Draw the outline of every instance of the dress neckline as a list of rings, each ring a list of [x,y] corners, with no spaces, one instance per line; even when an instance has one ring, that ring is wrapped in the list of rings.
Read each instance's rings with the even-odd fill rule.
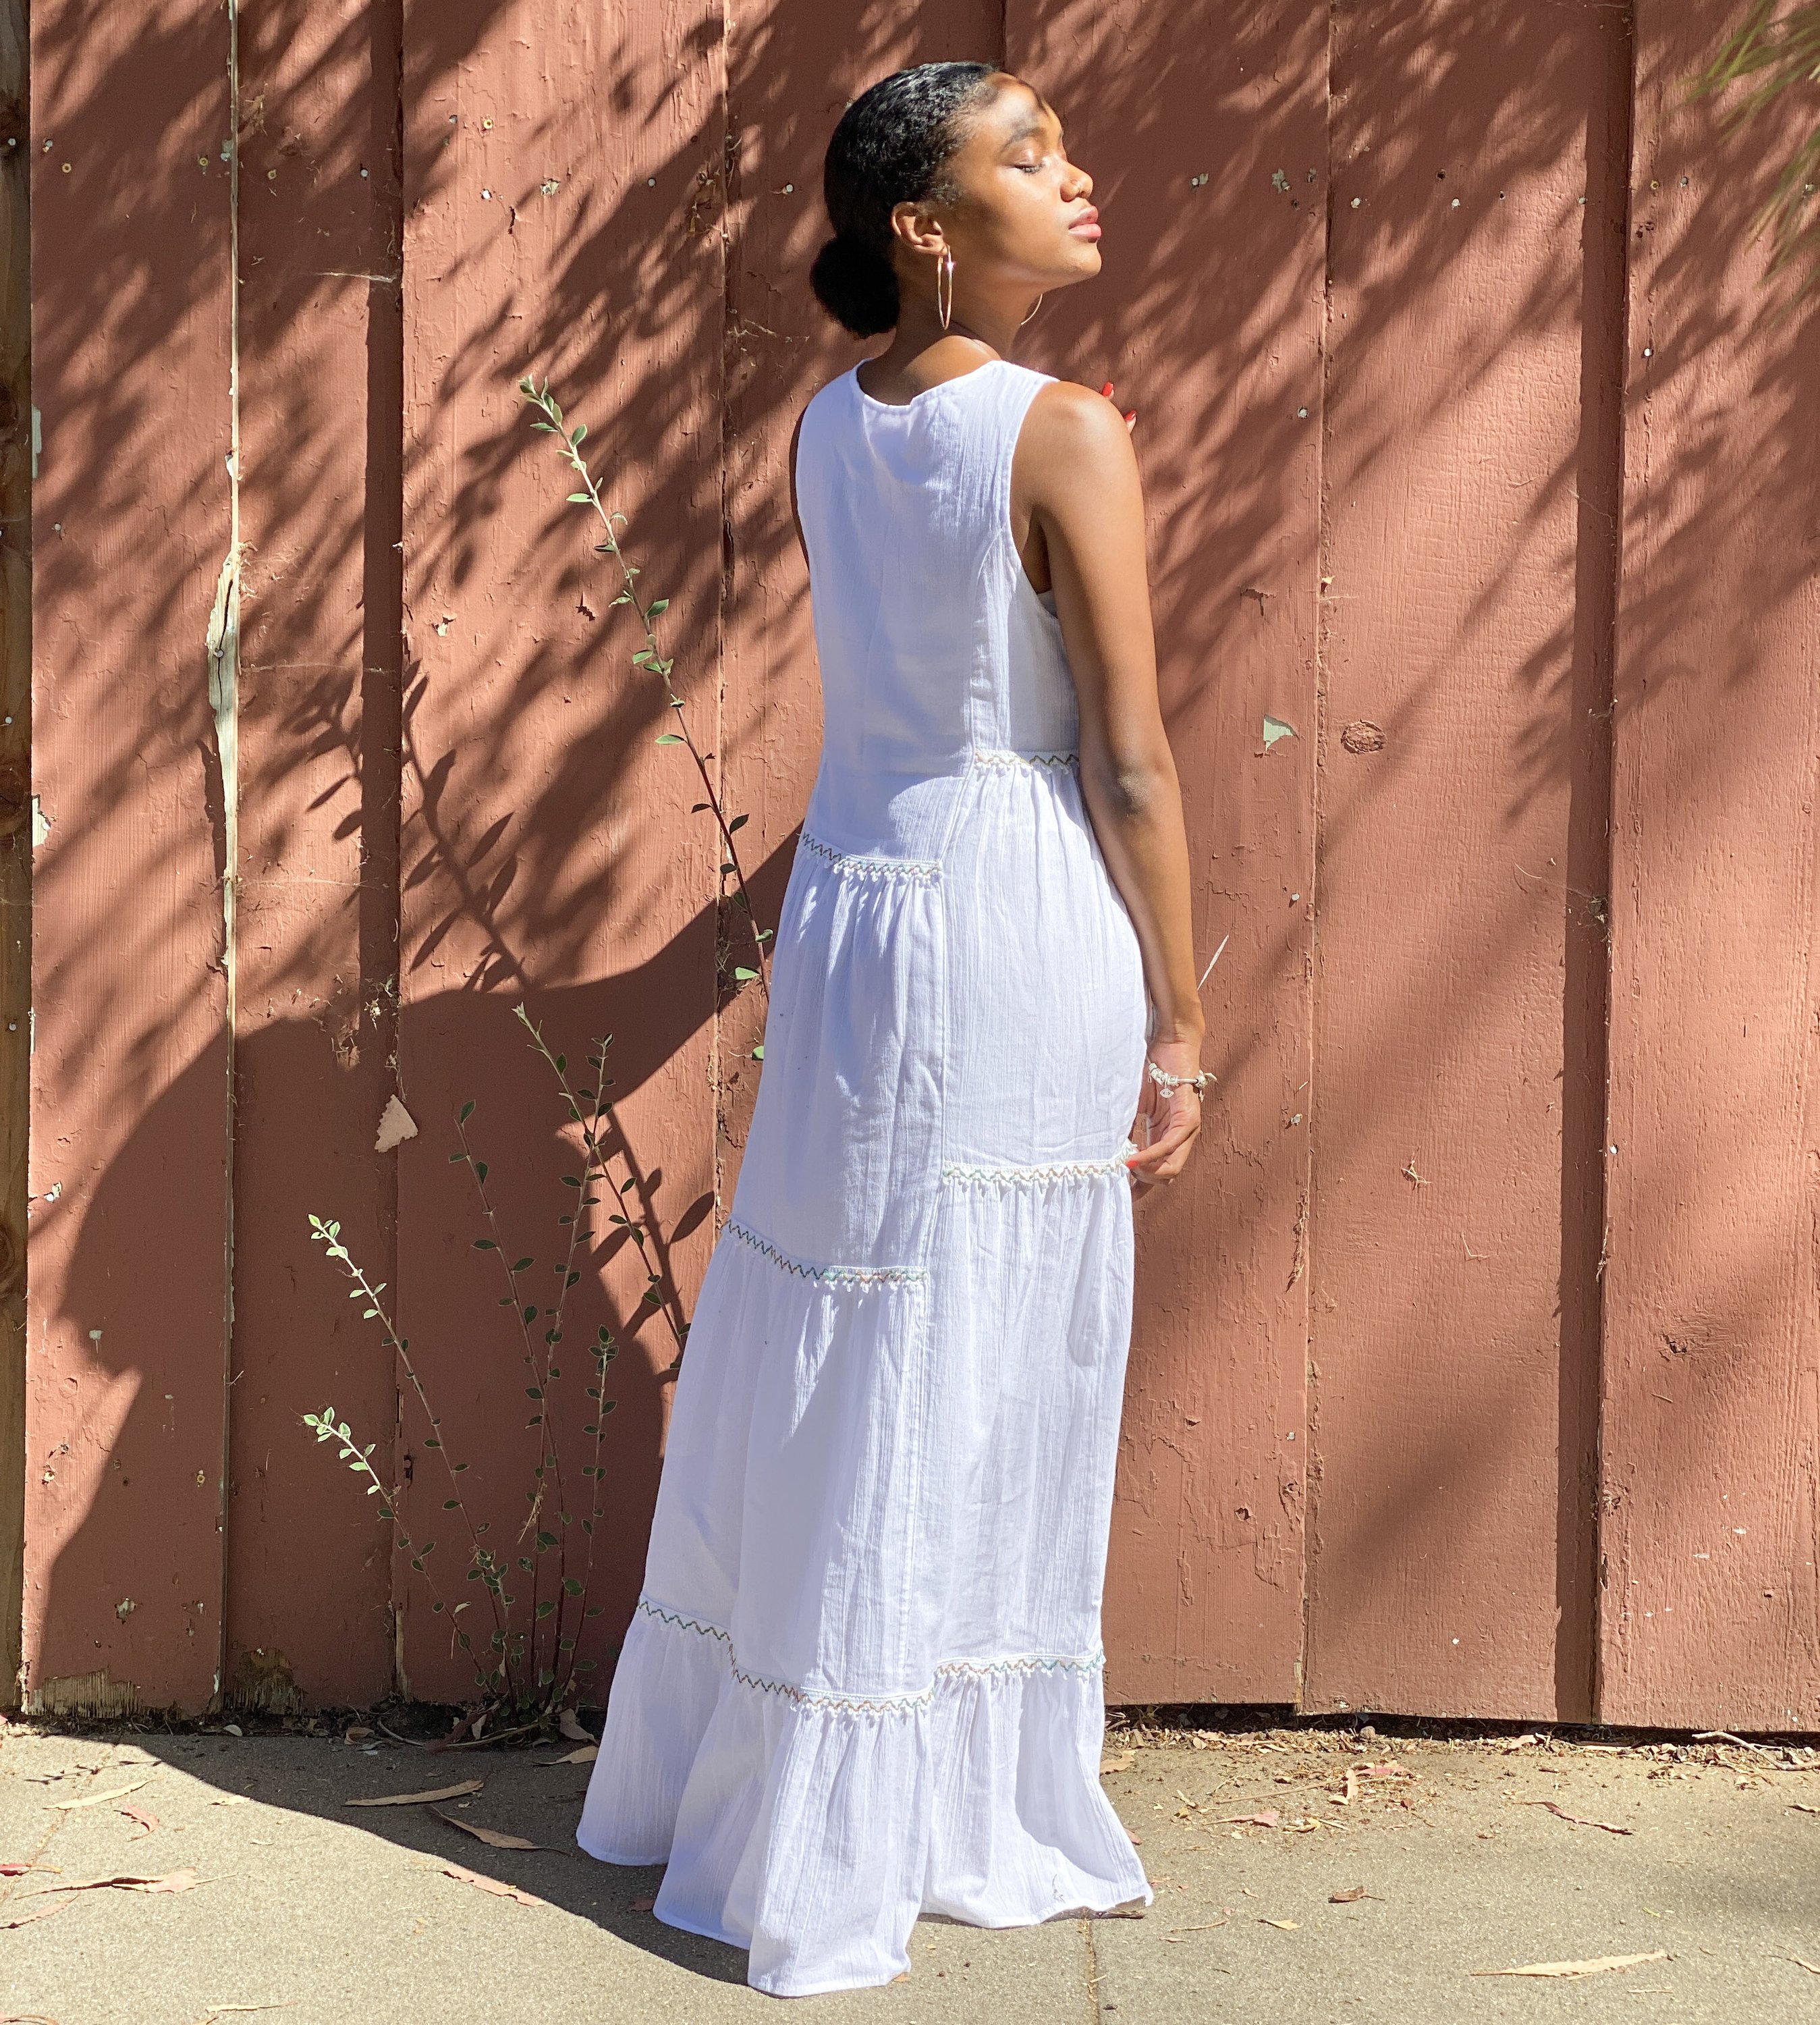
[[[891,412],[905,411],[930,397],[960,385],[997,366],[1005,366],[1012,362],[997,357],[920,391],[905,402],[886,402],[870,395],[858,381],[858,365],[849,369],[849,377],[861,399],[871,407]]]

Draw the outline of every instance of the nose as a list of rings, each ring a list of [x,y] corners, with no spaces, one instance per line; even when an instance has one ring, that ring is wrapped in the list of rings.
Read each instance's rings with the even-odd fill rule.
[[[1073,178],[1072,195],[1090,196],[1093,184],[1092,178],[1085,170],[1071,163],[1070,167]]]

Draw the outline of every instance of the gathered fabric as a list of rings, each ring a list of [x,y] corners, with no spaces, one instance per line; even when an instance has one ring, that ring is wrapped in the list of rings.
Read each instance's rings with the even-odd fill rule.
[[[732,1203],[706,1269],[677,1381],[641,1590],[618,1659],[577,1841],[604,1861],[666,1866],[651,1909],[660,1920],[749,1950],[748,1982],[781,1996],[881,1984],[904,1972],[920,1913],[997,1928],[1153,1900],[1153,1890],[1098,1778],[1105,1716],[1101,1608],[1132,1307],[1131,1121],[1141,1086],[1149,1009],[1136,932],[1100,851],[1081,793],[1076,700],[1051,595],[1029,585],[1010,529],[1011,461],[1028,406],[1050,376],[999,359],[894,405],[867,396],[851,370],[820,390],[803,415],[796,468],[824,702],[823,751],[778,921],[756,1105]]]

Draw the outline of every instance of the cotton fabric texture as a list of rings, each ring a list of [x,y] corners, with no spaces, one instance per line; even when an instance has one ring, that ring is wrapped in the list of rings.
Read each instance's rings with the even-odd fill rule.
[[[1132,1200],[1125,1157],[1146,1055],[1149,1006],[1136,933],[1087,818],[1079,781],[1077,705],[1053,601],[1025,577],[1009,524],[1011,456],[1029,405],[1050,376],[999,359],[892,405],[867,395],[850,370],[812,398],[801,428],[797,476],[824,707],[824,748],[777,925],[759,1091],[730,1211],[707,1265],[677,1382],[641,1593],[619,1656],[577,1840],[605,1861],[667,1865],[652,1909],[659,1920],[750,1950],[748,1982],[781,1996],[882,1984],[904,1972],[919,1911],[996,1928],[1154,1897],[1098,1778],[1104,1721],[1101,1602],[1132,1310]]]

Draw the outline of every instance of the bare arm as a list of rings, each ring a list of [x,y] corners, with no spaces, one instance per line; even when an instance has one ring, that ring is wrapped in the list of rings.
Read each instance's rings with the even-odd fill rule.
[[[1161,1069],[1180,1075],[1198,1068],[1205,1027],[1193,963],[1189,862],[1180,785],[1160,708],[1147,571],[1140,480],[1128,427],[1111,402],[1083,387],[1059,380],[1037,394],[1019,439],[1013,470],[1013,531],[1029,527],[1022,546],[1036,577],[1047,568],[1078,698],[1082,795],[1110,871],[1130,911],[1143,955],[1147,986],[1158,1015],[1149,1053]],[[1201,1103],[1191,1090],[1177,1090],[1166,1100],[1147,1077],[1138,1111],[1150,1120],[1151,1145],[1130,1165],[1140,1180],[1172,1180],[1184,1164],[1199,1128]]]

